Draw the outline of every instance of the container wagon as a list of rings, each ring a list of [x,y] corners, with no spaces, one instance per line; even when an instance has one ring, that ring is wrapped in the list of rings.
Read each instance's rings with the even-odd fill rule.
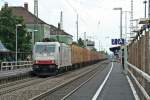
[[[36,75],[50,75],[55,73],[56,75],[59,72],[65,71],[76,68],[91,64],[95,63],[103,59],[102,55],[100,53],[88,50],[89,49],[83,48],[73,44],[71,45],[67,45],[63,43],[55,42],[36,42],[33,49],[33,73]]]

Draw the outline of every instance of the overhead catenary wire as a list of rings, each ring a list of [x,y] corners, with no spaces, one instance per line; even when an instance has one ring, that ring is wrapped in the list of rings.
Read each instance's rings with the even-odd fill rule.
[[[77,8],[73,7],[71,3],[67,0],[64,1],[73,9],[73,10],[76,14],[80,14],[79,13],[76,9]],[[87,23],[81,15],[78,15],[80,20],[83,22],[81,23],[85,23],[83,24],[87,25]]]

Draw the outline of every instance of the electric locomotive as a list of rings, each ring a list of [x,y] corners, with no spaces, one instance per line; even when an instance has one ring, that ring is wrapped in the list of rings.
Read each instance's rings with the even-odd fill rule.
[[[60,72],[59,71],[67,69],[67,67],[71,66],[71,50],[68,45],[64,44],[65,43],[53,42],[36,42],[33,49],[33,73],[36,75],[50,75],[56,73]]]

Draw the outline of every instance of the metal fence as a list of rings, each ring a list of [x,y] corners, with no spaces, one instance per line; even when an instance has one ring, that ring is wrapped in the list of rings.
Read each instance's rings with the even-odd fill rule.
[[[17,69],[30,68],[32,67],[32,61],[20,61],[16,62],[15,61],[11,62],[1,62],[1,66],[0,67],[1,71],[13,70]]]
[[[150,59],[149,55],[150,47],[149,43],[150,41],[149,36],[149,32],[147,32],[143,31],[142,34],[141,34],[134,39],[128,46],[127,49],[127,53],[128,57],[127,62],[126,61],[128,67],[127,68],[128,75],[129,75],[133,83],[136,88],[138,94],[141,100],[150,100],[150,95],[149,97],[150,93],[150,65],[149,67]]]

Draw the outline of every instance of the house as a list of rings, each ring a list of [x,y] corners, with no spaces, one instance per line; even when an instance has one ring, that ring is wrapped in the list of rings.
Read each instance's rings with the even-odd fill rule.
[[[51,26],[50,31],[50,38],[54,39],[60,42],[62,42],[68,44],[72,44],[73,40],[73,38],[72,40],[73,36],[60,29],[60,25],[58,23],[58,28],[54,27],[56,26],[51,25],[50,28]]]
[[[19,16],[23,17],[24,21],[24,22],[26,25],[27,31],[31,33],[33,33],[31,34],[35,37],[34,38],[35,43],[36,41],[40,41],[44,38],[46,37],[50,37],[50,25],[38,18],[33,14],[30,12],[29,12],[28,8],[28,4],[26,3],[25,2],[24,7],[18,6],[14,6],[16,7],[11,6],[9,7],[12,11],[13,15],[18,16]],[[8,5],[9,4],[5,4],[5,7],[8,7]],[[34,32],[34,36],[33,34]],[[36,30],[38,31],[35,31]]]
[[[32,35],[34,38],[34,42],[41,41],[44,39],[42,38],[52,38],[57,40],[61,42],[63,42],[67,44],[71,44],[73,40],[72,37],[73,36],[65,32],[58,27],[58,28],[52,25],[50,25],[45,22],[39,18],[38,18],[28,10],[28,4],[26,3],[25,2],[24,7],[18,6],[12,7],[14,6],[9,6],[9,7],[12,11],[12,12],[15,16],[19,16],[23,17],[24,21],[24,22],[26,25],[27,31],[30,33],[32,33]],[[6,2],[5,7],[8,7],[8,3],[7,4]]]

